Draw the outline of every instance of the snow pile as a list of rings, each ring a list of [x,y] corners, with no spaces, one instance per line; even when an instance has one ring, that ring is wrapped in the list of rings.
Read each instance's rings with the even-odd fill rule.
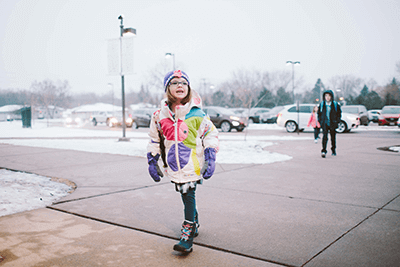
[[[45,123],[37,123],[31,128],[22,128],[20,123],[0,123],[1,130],[0,137],[8,139],[0,139],[0,143],[15,145],[61,149],[65,149],[97,153],[106,153],[142,157],[146,157],[147,151],[147,146],[149,138],[147,132],[127,131],[126,136],[130,138],[130,142],[118,142],[118,138],[122,135],[120,131],[99,130],[95,130],[75,128],[53,127],[47,127]],[[220,135],[220,150],[217,157],[217,162],[227,164],[266,164],[280,161],[291,160],[290,156],[277,153],[271,153],[263,149],[274,144],[270,141],[285,140],[297,141],[300,140],[312,140],[310,136],[287,135],[249,135],[245,136],[232,134]],[[256,125],[250,127],[258,128],[276,130],[277,125],[269,125],[261,127]],[[13,139],[18,137],[24,139]],[[61,138],[72,138],[70,139],[59,139]]]
[[[220,141],[220,150],[217,155],[217,163],[236,164],[266,164],[281,161],[285,161],[293,158],[290,156],[277,153],[272,153],[263,149],[274,144],[272,142],[250,141],[238,141],[234,142]]]
[[[67,195],[71,191],[73,190],[73,186],[69,186],[63,183],[52,181],[50,178],[27,173],[17,172],[1,169],[0,170],[0,217],[3,216],[19,212],[41,208],[48,206],[57,200]]]

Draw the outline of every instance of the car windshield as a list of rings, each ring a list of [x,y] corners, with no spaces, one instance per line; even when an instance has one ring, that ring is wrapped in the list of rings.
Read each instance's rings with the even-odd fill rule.
[[[343,108],[342,106],[342,112],[354,114],[358,114],[358,108],[356,107],[348,107],[344,106]]]
[[[382,114],[400,114],[400,107],[387,107],[383,109],[381,113]]]

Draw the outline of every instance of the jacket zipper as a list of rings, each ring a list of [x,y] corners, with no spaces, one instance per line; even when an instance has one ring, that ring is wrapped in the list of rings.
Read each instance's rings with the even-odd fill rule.
[[[182,181],[180,163],[179,159],[178,142],[178,130],[177,128],[178,120],[175,120],[174,124],[175,138],[175,155],[177,163],[179,175],[179,181]]]

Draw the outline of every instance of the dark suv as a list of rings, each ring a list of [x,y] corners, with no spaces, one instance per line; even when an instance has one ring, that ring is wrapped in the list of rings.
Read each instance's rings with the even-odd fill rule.
[[[140,127],[149,127],[151,122],[152,114],[158,109],[156,108],[140,108],[142,109],[138,109],[132,110],[132,120],[133,120],[132,124],[132,128],[136,128],[136,129]]]
[[[222,132],[230,132],[232,128],[236,129],[239,132],[243,131],[247,124],[245,118],[241,117],[240,118],[238,114],[236,114],[231,110],[226,108],[214,106],[211,106],[203,108],[203,111],[209,116],[211,120],[217,128],[220,128]]]

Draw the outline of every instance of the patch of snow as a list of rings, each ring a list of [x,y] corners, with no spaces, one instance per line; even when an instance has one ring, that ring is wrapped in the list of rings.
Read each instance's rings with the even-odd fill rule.
[[[0,217],[11,214],[34,209],[41,208],[48,206],[59,199],[67,195],[73,188],[63,183],[52,181],[50,178],[28,173],[10,171],[4,169],[0,169]]]

